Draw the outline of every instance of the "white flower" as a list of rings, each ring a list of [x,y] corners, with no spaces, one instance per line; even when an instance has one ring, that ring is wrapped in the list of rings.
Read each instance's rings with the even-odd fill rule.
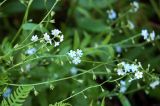
[[[125,75],[127,73],[125,72],[121,69],[117,69],[117,74],[120,75]]]
[[[147,40],[148,38],[149,33],[148,32],[146,29],[143,29],[141,32],[142,37],[143,35],[144,40]]]
[[[44,40],[48,41],[51,40],[49,35],[47,33],[43,34],[44,36]]]
[[[72,63],[76,64],[76,65],[80,63],[81,62],[80,57],[74,57],[72,61]]]
[[[64,35],[63,34],[61,34],[62,32],[59,30],[58,29],[51,30],[51,34],[54,35],[52,39],[55,43],[54,45],[56,47],[60,45],[61,42],[64,40]],[[57,37],[58,39],[56,39]],[[51,41],[50,39],[49,41]],[[59,40],[58,42],[57,40]],[[55,40],[56,39],[56,40]]]
[[[135,74],[135,78],[138,79],[142,78],[143,77],[143,73],[139,71],[138,70]]]
[[[144,40],[147,40],[149,42],[155,40],[155,36],[156,36],[154,31],[153,31],[149,34],[147,30],[145,29],[144,28],[141,32],[142,37],[143,35]]]
[[[47,33],[43,34],[44,36],[44,40],[48,43],[52,44],[50,37]]]
[[[56,47],[59,46],[60,42],[55,42],[54,46]]]
[[[128,20],[128,25],[129,29],[134,29],[135,27],[135,26],[132,21]]]
[[[76,53],[78,57],[81,57],[83,54],[82,50],[78,49],[77,49]]]
[[[130,72],[132,68],[132,66],[131,65],[127,63],[128,64],[124,64],[124,68],[125,72]]]
[[[53,29],[55,30],[51,30],[51,34],[55,36],[56,38],[61,32],[61,31],[57,29]]]
[[[132,64],[131,67],[132,72],[138,71],[138,66],[134,64]]]
[[[155,32],[153,30],[151,34],[150,32],[150,37],[152,41],[155,40]]]
[[[60,37],[60,41],[61,43],[64,39],[64,35],[61,35]]]
[[[132,12],[137,12],[139,8],[139,3],[135,1],[131,3],[132,8]]]
[[[35,42],[38,41],[38,36],[37,35],[33,35],[31,39],[31,41]]]
[[[116,12],[112,9],[108,11],[107,10],[108,16],[108,18],[112,20],[116,18],[117,16]]]
[[[76,57],[76,52],[72,50],[70,50],[69,53],[67,53],[69,57],[73,58]]]
[[[158,80],[155,81],[151,83],[150,82],[150,87],[153,89],[158,85],[160,84],[160,81]]]
[[[117,65],[122,65],[124,68],[125,63],[126,64],[123,60],[122,62]]]
[[[27,50],[26,51],[25,53],[29,55],[30,55],[34,54],[37,50],[35,48],[31,48]]]

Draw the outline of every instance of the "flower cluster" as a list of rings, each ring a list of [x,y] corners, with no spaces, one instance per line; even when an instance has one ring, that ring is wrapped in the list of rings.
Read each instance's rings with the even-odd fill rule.
[[[147,29],[142,29],[141,34],[143,37],[143,39],[149,42],[155,40],[155,36],[156,36],[154,31],[153,30],[150,34]]]
[[[143,77],[143,72],[139,71],[141,66],[141,65],[134,64],[124,63],[126,62],[122,62],[117,65],[118,66],[117,70],[117,74],[120,75],[126,75],[128,73],[133,73],[134,74],[134,78],[137,79],[139,79]]]
[[[77,64],[79,64],[81,61],[80,56],[81,58],[83,54],[82,50],[78,49],[76,50],[77,51],[71,50],[67,53],[70,58],[72,59],[72,63]]]
[[[52,44],[50,45],[54,44],[54,48],[55,47],[59,46],[62,41],[64,40],[64,36],[63,36],[62,32],[57,29],[53,29],[55,30],[51,30],[51,37],[48,33],[44,33],[43,36],[42,40],[43,39],[46,43]],[[33,35],[31,39],[31,41],[35,42],[38,41],[38,36],[37,35]]]
[[[116,19],[117,15],[115,11],[112,9],[107,11],[108,15],[108,17],[111,21],[112,20]]]

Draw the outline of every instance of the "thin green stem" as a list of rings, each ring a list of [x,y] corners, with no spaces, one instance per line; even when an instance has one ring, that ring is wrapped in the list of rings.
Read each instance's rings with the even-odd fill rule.
[[[14,86],[35,86],[40,85],[47,84],[55,82],[64,81],[65,80],[74,78],[87,73],[90,71],[91,71],[99,67],[103,66],[103,64],[99,64],[101,65],[98,65],[82,73],[78,74],[72,76],[59,79],[55,80],[46,81],[38,83],[30,84],[15,84],[9,83],[5,83],[3,84]]]
[[[100,87],[107,82],[114,82],[119,80],[123,78],[124,77],[119,77],[119,78],[112,80],[107,80],[100,84],[95,85],[91,86],[88,87],[84,89],[79,92],[72,95],[65,99],[59,102],[64,102],[82,93],[90,89]]]
[[[114,21],[111,25],[112,26],[113,25],[123,18],[127,15],[128,15],[129,12],[130,14],[130,10],[129,10],[124,13],[122,14],[124,15],[122,15]]]
[[[0,8],[4,3],[8,0],[5,0],[0,3]]]
[[[7,71],[8,71],[19,66],[32,61],[35,60],[45,58],[51,58],[58,57],[67,56],[65,55],[56,55],[52,56],[41,56],[34,58],[24,61],[21,62],[7,69]]]
[[[60,0],[56,0],[54,4],[53,5],[50,10],[41,21],[38,25],[33,28],[29,34],[21,43],[23,44],[32,34],[37,27],[43,23],[50,14],[56,5]]]
[[[127,42],[140,36],[140,34],[141,33],[137,34],[134,36],[130,37],[127,39],[121,41],[117,43],[113,44],[111,44],[115,46],[118,45],[122,45],[122,44]]]
[[[102,45],[98,45],[97,47],[93,47],[87,48],[86,49],[99,48],[108,47],[109,46],[113,46],[113,47],[117,45],[121,45],[127,42],[140,36],[140,33],[135,35],[131,37],[130,37],[127,39],[125,39],[119,42],[114,44]]]
[[[22,24],[21,25],[19,29],[11,42],[12,43],[14,43],[15,39],[16,40],[20,33],[22,29],[22,26],[27,20],[28,15],[30,7],[33,1],[34,0],[30,0],[27,7],[25,14],[23,18]]]
[[[115,82],[123,78],[121,77],[115,80],[109,80],[111,81],[108,80],[103,82],[103,83],[91,86],[84,89],[79,92],[72,95],[65,99],[59,102],[64,102],[78,95],[83,93],[84,92],[90,89],[100,87],[107,82]],[[128,94],[141,90],[145,88],[145,86],[135,89],[133,89],[124,93],[124,94]],[[110,93],[111,94],[105,96],[109,97],[117,96],[121,93]]]

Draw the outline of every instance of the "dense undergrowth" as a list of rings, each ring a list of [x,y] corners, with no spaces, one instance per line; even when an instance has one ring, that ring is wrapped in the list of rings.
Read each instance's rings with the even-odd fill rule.
[[[159,86],[160,82],[159,78],[160,70],[160,21],[160,0],[75,0],[2,0],[0,3],[0,94],[1,106],[72,106],[124,106],[151,106],[160,105],[160,91]]]

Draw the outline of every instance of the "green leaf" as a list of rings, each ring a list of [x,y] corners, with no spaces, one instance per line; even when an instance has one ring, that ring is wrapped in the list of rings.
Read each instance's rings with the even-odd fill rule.
[[[93,106],[93,100],[92,100],[89,105],[89,106]]]
[[[85,17],[90,18],[91,17],[88,11],[83,8],[79,7],[76,8],[77,12],[78,12],[84,15]]]
[[[96,33],[108,32],[112,29],[111,28],[105,25],[103,21],[94,19],[85,18],[81,18],[77,20],[77,22],[80,28],[81,27],[83,29],[87,30],[88,31]]]
[[[109,6],[117,0],[79,0],[79,4],[84,7],[87,8],[107,8],[105,7]]]
[[[2,101],[1,106],[22,106],[23,104],[23,103],[27,97],[29,93],[33,88],[33,86],[20,86],[15,90],[17,91],[14,91],[6,100],[5,97]]]
[[[41,25],[34,23],[26,23],[22,25],[22,29],[27,30],[33,30],[34,29],[38,31],[47,32],[47,29],[45,28]]]
[[[103,97],[101,104],[101,106],[105,106],[105,97]]]
[[[90,35],[86,32],[84,32],[84,38],[82,42],[81,43],[81,48],[85,48],[86,46],[90,44],[91,40],[91,39]]]
[[[78,30],[75,30],[74,35],[74,49],[77,49],[78,48],[80,44],[80,40],[79,35],[77,31]]]
[[[24,61],[26,59],[26,55],[22,54],[21,55],[21,59]]]
[[[129,101],[125,96],[126,95],[120,94],[119,93],[118,97],[120,100],[123,106],[131,106],[131,105]]]
[[[6,17],[6,15],[11,15],[23,12],[27,9],[26,8],[27,2],[30,0],[9,0],[11,1],[7,1],[2,9],[2,10]],[[53,0],[47,0],[46,5],[47,3],[47,7],[44,5],[44,0],[33,0],[33,2],[31,6],[31,10],[43,10],[47,8],[47,9],[50,9],[53,5],[54,1],[53,3]]]
[[[19,13],[25,11],[25,6],[21,4],[18,0],[14,0],[16,1],[12,1],[7,4],[6,5],[3,9],[3,12],[8,15],[11,14]]]
[[[85,49],[85,54],[88,55],[96,56],[100,57],[102,61],[108,61],[114,58],[114,50],[111,46],[107,45],[102,46],[104,47],[99,47],[89,48]]]
[[[9,79],[7,74],[5,73],[1,73],[0,76],[0,85],[2,85],[8,81]]]
[[[1,47],[2,48],[0,48],[4,55],[9,53],[13,50],[12,49],[11,43],[10,43],[8,38],[6,37],[3,41]]]
[[[107,35],[103,41],[102,44],[108,44],[111,39],[111,35]]]

